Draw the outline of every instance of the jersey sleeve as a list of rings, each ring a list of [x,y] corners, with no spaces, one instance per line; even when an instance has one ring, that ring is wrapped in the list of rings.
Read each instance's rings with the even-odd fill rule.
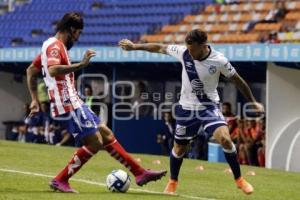
[[[222,58],[220,60],[220,71],[225,77],[229,78],[233,76],[236,72],[235,68],[234,68],[226,57],[222,56]]]
[[[56,44],[55,43],[51,45],[47,48],[46,52],[47,58],[47,66],[49,67],[55,65],[59,65],[61,64],[62,56],[62,51],[60,47]]]
[[[32,63],[32,66],[33,64],[35,68],[39,70],[41,70],[42,66],[41,61],[41,54],[40,54],[36,56]]]
[[[167,48],[166,53],[167,51],[167,54],[176,58],[179,60],[182,60],[182,56],[183,54],[186,49],[186,47],[185,46],[177,45],[168,45]]]

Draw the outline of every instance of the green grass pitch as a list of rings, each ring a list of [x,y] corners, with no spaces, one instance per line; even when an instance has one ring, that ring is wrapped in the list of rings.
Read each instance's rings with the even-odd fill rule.
[[[105,181],[106,175],[115,169],[124,169],[124,167],[108,155],[105,151],[101,151],[94,157],[74,176],[74,180],[70,182],[73,187],[81,193],[77,194],[65,194],[51,191],[48,186],[49,181],[69,160],[74,152],[74,148],[59,147],[46,145],[24,144],[14,142],[0,141],[0,200],[87,200],[130,200],[134,199],[149,200],[170,200],[193,199],[212,200],[216,199],[221,200],[300,200],[300,173],[289,173],[281,171],[258,168],[254,167],[242,166],[242,171],[244,174],[248,171],[255,171],[256,176],[245,176],[249,182],[253,184],[255,191],[252,195],[247,196],[237,189],[233,181],[232,175],[224,173],[224,169],[228,166],[225,164],[208,163],[203,161],[186,159],[181,170],[178,192],[178,196],[163,195],[162,192],[169,178],[165,177],[159,181],[151,183],[143,187],[139,187],[135,184],[133,176],[131,175],[132,182],[130,190],[126,194],[112,193],[105,188]],[[138,157],[142,160],[141,164],[146,168],[159,169],[169,169],[169,164],[168,157],[135,154],[134,157]],[[196,171],[195,168],[199,165],[205,166],[203,171]],[[161,160],[161,164],[153,164],[152,161],[157,159]]]

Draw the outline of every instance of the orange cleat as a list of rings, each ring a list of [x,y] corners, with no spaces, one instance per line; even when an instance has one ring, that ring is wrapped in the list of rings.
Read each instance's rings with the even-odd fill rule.
[[[178,181],[170,179],[164,191],[164,193],[174,195],[176,192],[177,187],[178,183]]]
[[[253,193],[254,190],[251,184],[246,181],[243,177],[238,178],[240,179],[235,180],[238,187],[239,188],[246,194],[248,195],[252,193]]]

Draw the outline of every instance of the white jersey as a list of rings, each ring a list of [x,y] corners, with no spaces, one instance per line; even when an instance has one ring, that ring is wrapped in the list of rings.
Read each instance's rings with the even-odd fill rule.
[[[217,90],[219,79],[220,73],[229,78],[229,77],[233,76],[236,72],[226,57],[222,53],[215,50],[210,47],[210,52],[208,56],[201,61],[193,60],[195,68],[197,73],[194,73],[197,78],[194,78],[191,83],[186,67],[189,69],[191,62],[188,62],[184,57],[187,53],[187,47],[180,45],[168,45],[166,53],[178,59],[181,63],[183,67],[182,72],[182,83],[181,94],[180,98],[179,103],[184,109],[189,110],[200,110],[205,109],[204,103],[208,103],[200,100],[197,96],[194,91],[199,89],[204,93],[211,102],[218,103],[220,99]]]

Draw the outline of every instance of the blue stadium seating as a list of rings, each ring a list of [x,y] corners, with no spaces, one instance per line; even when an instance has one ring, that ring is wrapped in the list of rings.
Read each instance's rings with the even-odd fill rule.
[[[175,23],[182,19],[185,15],[195,13],[204,8],[205,5],[212,3],[212,0],[144,0],[86,0],[82,1],[74,0],[33,0],[29,3],[21,6],[16,6],[14,12],[8,13],[0,16],[0,47],[11,47],[11,40],[19,39],[24,42],[13,44],[20,46],[40,46],[44,40],[55,33],[55,23],[62,17],[65,12],[74,11],[78,11],[84,14],[85,28],[82,35],[79,40],[79,45],[83,46],[90,45],[116,45],[119,40],[123,38],[127,38],[136,41],[144,34],[148,34],[160,29],[163,25]],[[92,7],[94,3],[102,4],[99,8]],[[33,31],[39,32],[39,35],[34,35]]]

